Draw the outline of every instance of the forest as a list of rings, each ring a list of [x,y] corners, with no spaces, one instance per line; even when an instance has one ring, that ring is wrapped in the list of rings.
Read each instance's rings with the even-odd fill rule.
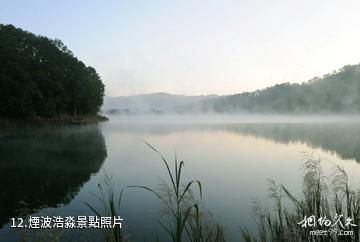
[[[104,85],[99,75],[93,67],[87,66],[74,55],[60,39],[51,39],[28,32],[10,25],[0,24],[0,118],[28,119],[39,118],[58,118],[67,116],[96,115],[103,103],[104,91]]]

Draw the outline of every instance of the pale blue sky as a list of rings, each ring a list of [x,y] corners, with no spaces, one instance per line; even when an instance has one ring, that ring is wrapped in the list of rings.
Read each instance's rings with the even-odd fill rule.
[[[228,94],[254,90],[283,82],[303,82],[315,76],[320,76],[348,64],[360,63],[360,13],[360,1],[338,0],[305,0],[301,1],[279,0],[275,1],[263,0],[220,0],[216,1],[188,0],[175,1],[139,0],[122,1],[118,0],[101,1],[97,0],[65,0],[61,1],[41,0],[1,0],[0,13],[0,22],[14,25],[35,33],[61,39],[74,53],[80,59],[97,69],[106,85],[106,94],[112,96],[156,92],[167,92],[179,94]]]

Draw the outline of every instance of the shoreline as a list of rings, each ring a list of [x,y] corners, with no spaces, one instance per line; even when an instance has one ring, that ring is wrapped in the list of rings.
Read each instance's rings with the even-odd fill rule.
[[[24,119],[8,118],[0,118],[0,128],[8,128],[29,127],[53,126],[68,125],[83,125],[96,124],[100,122],[104,122],[110,120],[106,116],[98,115],[94,115],[92,116],[80,116],[75,119],[72,117],[45,118],[40,117]]]

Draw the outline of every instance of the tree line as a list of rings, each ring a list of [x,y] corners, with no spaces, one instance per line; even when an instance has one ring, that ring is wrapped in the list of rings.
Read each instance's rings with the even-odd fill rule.
[[[199,111],[225,113],[243,112],[250,113],[297,113],[301,114],[316,113],[360,113],[360,64],[357,65],[348,65],[330,74],[327,74],[322,77],[316,77],[306,82],[299,84],[284,83],[260,90],[221,97],[204,101],[191,108]]]

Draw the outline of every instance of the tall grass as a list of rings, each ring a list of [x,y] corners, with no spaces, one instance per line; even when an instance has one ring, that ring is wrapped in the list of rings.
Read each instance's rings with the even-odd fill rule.
[[[99,194],[92,194],[100,204],[100,209],[93,204],[84,201],[86,206],[92,210],[98,216],[118,216],[122,199],[125,189],[134,188],[139,188],[150,192],[158,198],[162,203],[163,207],[160,212],[160,217],[159,224],[170,237],[172,242],[181,242],[185,241],[194,242],[225,242],[225,238],[222,226],[215,222],[211,213],[202,206],[202,186],[200,181],[196,180],[192,180],[187,182],[183,182],[183,174],[184,162],[177,159],[175,154],[174,166],[171,170],[170,164],[159,151],[146,142],[144,143],[159,155],[167,172],[167,179],[162,180],[161,189],[155,189],[145,186],[129,186],[122,190],[117,197],[115,194],[115,187],[111,180],[111,177],[105,174],[104,183],[98,185],[99,190]],[[105,241],[111,242],[130,241],[124,235],[120,228],[115,228],[105,233]],[[192,190],[193,185],[198,188],[198,193],[194,194]]]
[[[122,189],[119,193],[119,195],[115,195],[116,191],[114,183],[112,181],[112,177],[105,173],[104,179],[104,183],[98,184],[99,194],[92,193],[93,197],[100,203],[100,208],[98,208],[94,205],[89,204],[88,202],[84,202],[86,206],[92,210],[97,216],[102,217],[104,216],[113,218],[120,215],[120,208],[123,194],[124,190]],[[109,229],[105,229],[105,242],[121,242],[126,241],[122,229],[118,226]]]
[[[269,242],[310,241],[316,242],[329,241],[359,241],[360,211],[360,189],[354,189],[350,186],[348,175],[342,167],[334,166],[332,175],[326,176],[322,168],[320,160],[309,158],[304,164],[304,169],[301,194],[296,196],[286,187],[278,184],[273,180],[269,180],[269,196],[275,205],[271,209],[263,207],[258,201],[254,200],[252,204],[258,231],[254,234],[244,227],[240,229],[241,235],[239,239],[248,242]],[[137,188],[148,191],[161,201],[163,206],[160,212],[159,224],[171,238],[165,241],[179,242],[226,242],[223,227],[214,221],[211,213],[204,208],[202,201],[203,191],[201,182],[197,180],[184,181],[183,177],[184,161],[178,161],[176,154],[173,167],[156,148],[145,142],[147,146],[158,154],[167,172],[160,189],[156,189],[145,186],[130,186],[126,188]],[[105,216],[112,217],[120,215],[120,210],[124,189],[117,194],[115,186],[110,176],[105,174],[104,183],[98,185],[99,194],[92,194],[100,204],[100,208],[85,201],[86,206],[94,212],[98,217]],[[309,232],[313,231],[330,229],[327,225],[318,222],[313,226],[302,227],[300,223],[304,218],[314,215],[316,220],[320,218],[328,219],[334,222],[335,214],[344,215],[332,229],[353,231],[353,236],[330,233],[316,236]],[[119,242],[128,241],[120,227],[105,230],[104,242]],[[31,236],[33,241],[46,241],[42,233]],[[344,228],[340,226],[347,223],[346,218],[351,218],[354,226]],[[51,240],[56,241],[60,239],[60,234],[55,234]],[[191,189],[196,185],[196,193]]]
[[[202,186],[200,181],[196,180],[192,180],[187,182],[183,182],[183,175],[184,161],[178,161],[176,154],[175,157],[174,166],[171,170],[169,163],[159,151],[147,142],[144,143],[159,155],[167,171],[167,181],[163,180],[162,189],[158,190],[145,186],[130,186],[133,188],[139,188],[147,190],[156,196],[162,203],[164,207],[161,212],[163,218],[167,220],[166,224],[160,220],[159,223],[166,233],[171,237],[171,241],[176,242],[188,241],[195,242],[225,241],[222,227],[214,223],[209,219],[205,219],[205,213],[202,208],[201,204],[202,198]],[[191,189],[195,184],[198,188],[197,199]]]
[[[264,208],[257,200],[253,201],[253,211],[258,230],[254,235],[246,228],[241,228],[241,239],[247,242],[264,242],[311,241],[315,242],[326,241],[359,241],[360,211],[360,189],[353,189],[349,184],[349,178],[343,167],[335,166],[331,175],[327,177],[323,171],[320,160],[309,158],[304,164],[304,169],[301,195],[295,196],[287,187],[277,184],[274,180],[269,180],[269,196],[274,204],[272,209]],[[126,188],[139,188],[150,192],[161,201],[163,207],[160,212],[159,224],[169,236],[171,242],[226,242],[223,226],[215,222],[210,212],[204,208],[202,201],[203,191],[201,182],[197,180],[192,180],[184,182],[183,177],[184,161],[178,161],[176,154],[173,168],[160,152],[145,141],[145,144],[158,154],[167,172],[167,177],[163,182],[160,189],[156,189],[145,186],[130,186]],[[105,173],[104,183],[98,185],[99,194],[92,194],[100,204],[100,208],[85,201],[86,206],[94,212],[98,217],[105,216],[112,217],[119,216],[124,189],[117,194],[116,189],[111,177]],[[316,219],[322,218],[329,219],[333,222],[336,214],[343,215],[339,221],[332,229],[353,231],[353,236],[332,233],[325,235],[315,236],[309,232],[317,230],[329,230],[328,225],[317,222],[314,226],[303,227],[298,223],[306,217],[314,215]],[[119,242],[128,241],[120,227],[105,230],[104,242]],[[32,241],[46,241],[50,238],[54,241],[60,240],[60,234],[46,234],[46,240],[43,234],[38,233],[31,237]],[[346,218],[351,218],[352,227],[342,228],[341,224],[346,225]],[[28,241],[27,235],[22,241]],[[196,193],[191,189],[196,186]]]
[[[264,209],[259,203],[254,202],[253,208],[258,230],[258,235],[254,236],[245,228],[241,228],[242,239],[247,242],[256,241],[339,241],[359,241],[360,189],[355,190],[350,187],[347,174],[343,168],[335,166],[331,177],[326,177],[323,171],[319,160],[309,159],[304,163],[303,191],[301,196],[297,197],[290,192],[285,186],[276,184],[274,181],[270,181],[269,190],[269,194],[274,203],[274,210]],[[339,220],[343,225],[347,224],[345,218],[349,218],[354,219],[350,222],[356,226],[342,228],[339,222],[332,229],[353,231],[353,236],[342,235],[338,233],[329,233],[326,235],[311,235],[310,231],[321,230],[329,230],[328,226],[317,221],[315,226],[302,227],[299,223],[307,216],[315,215],[316,220],[321,217],[329,219],[333,222],[336,214],[344,216]]]

